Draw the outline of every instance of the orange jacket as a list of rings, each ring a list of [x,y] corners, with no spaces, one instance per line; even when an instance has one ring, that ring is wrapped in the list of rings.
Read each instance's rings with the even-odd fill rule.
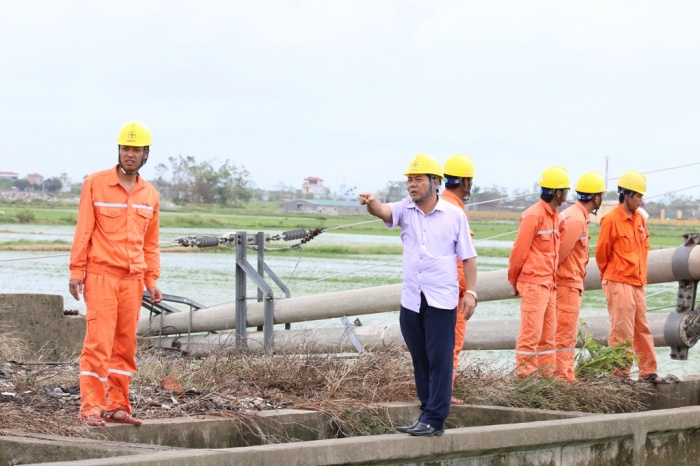
[[[520,219],[519,229],[510,254],[508,272],[508,280],[511,285],[515,285],[519,281],[547,285],[553,285],[555,272],[558,261],[559,239],[559,215],[557,210],[553,209],[545,202],[541,200],[524,211]]]
[[[153,186],[139,176],[132,190],[129,194],[120,183],[117,173],[118,165],[113,168],[95,173],[85,178],[80,198],[78,222],[76,227],[70,259],[70,279],[84,279],[85,273],[90,272],[122,278],[138,278],[143,277],[146,288],[154,287],[160,274],[159,221],[159,195]]]
[[[589,260],[589,227],[590,217],[588,212],[581,202],[576,203],[560,213],[560,233],[559,262],[556,273],[556,284],[567,286],[583,291],[587,264]]]
[[[466,291],[466,283],[464,273],[463,265],[463,261],[457,258],[458,284],[459,282],[459,294],[460,298],[463,297]],[[449,202],[458,207],[467,215],[464,209],[465,207],[463,201],[456,195],[449,190],[445,190],[441,196],[445,201]]]
[[[645,220],[639,212],[634,211],[631,219],[620,203],[617,207],[604,216],[601,220],[599,236],[595,252],[596,259],[602,280],[609,280],[639,286],[647,284],[647,258],[650,247],[649,234]]]

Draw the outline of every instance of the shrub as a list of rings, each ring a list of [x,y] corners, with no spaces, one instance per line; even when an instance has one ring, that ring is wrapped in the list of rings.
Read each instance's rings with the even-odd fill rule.
[[[19,223],[25,224],[34,222],[36,219],[35,215],[33,211],[28,209],[24,209],[22,210],[21,210],[16,213],[16,217]]]

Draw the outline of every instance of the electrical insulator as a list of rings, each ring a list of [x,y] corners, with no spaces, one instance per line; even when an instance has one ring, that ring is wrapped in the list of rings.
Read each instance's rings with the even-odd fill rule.
[[[195,241],[196,246],[201,248],[218,246],[220,242],[219,238],[217,237],[205,236],[201,237],[197,237],[196,242]]]
[[[305,238],[308,232],[304,229],[296,229],[298,230],[293,230],[284,232],[280,234],[281,239],[285,241],[289,241],[301,239]]]

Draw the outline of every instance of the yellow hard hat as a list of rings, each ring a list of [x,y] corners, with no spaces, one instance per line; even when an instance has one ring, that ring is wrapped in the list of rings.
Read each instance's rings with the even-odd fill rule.
[[[538,182],[538,185],[543,188],[552,189],[570,189],[570,183],[567,169],[561,166],[553,166],[544,170]]]
[[[580,193],[593,194],[602,193],[606,191],[605,181],[602,175],[596,171],[589,171],[581,176],[578,180],[576,185],[575,190]]]
[[[120,145],[138,147],[144,147],[152,145],[151,132],[144,124],[138,121],[131,121],[122,127],[117,138],[117,143]]]
[[[443,175],[442,165],[436,158],[426,153],[419,153],[412,159],[404,176],[410,176],[423,174],[436,176],[442,179]]]
[[[445,177],[464,178],[474,178],[474,166],[470,156],[463,154],[458,154],[451,157],[445,162],[443,171]]]
[[[618,183],[618,191],[621,188],[639,193],[643,195],[646,193],[646,179],[645,175],[640,172],[636,171],[626,171],[620,176]]]

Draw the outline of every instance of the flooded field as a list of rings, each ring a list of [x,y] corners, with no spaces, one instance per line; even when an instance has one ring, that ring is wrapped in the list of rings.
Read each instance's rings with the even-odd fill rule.
[[[349,290],[401,282],[401,257],[390,255],[362,256],[342,256],[334,259],[306,257],[299,251],[287,251],[282,255],[266,256],[266,263],[290,290],[293,297],[336,291]],[[207,306],[234,302],[235,252],[207,252],[174,245],[173,238],[195,234],[221,236],[226,231],[199,229],[195,231],[180,229],[163,229],[161,234],[162,256],[162,275],[158,285],[164,293],[187,297]],[[0,293],[32,293],[55,294],[63,297],[65,308],[85,313],[84,301],[76,302],[68,292],[68,254],[47,252],[16,252],[0,251]],[[0,229],[0,242],[23,240],[72,242],[73,226],[3,225]],[[696,349],[690,349],[690,361],[670,361],[668,348],[657,348],[660,373],[672,373],[680,375],[700,372],[700,352]],[[319,244],[347,243],[400,245],[399,236],[356,235],[328,232],[312,240]],[[677,285],[673,283],[651,285],[647,287],[649,312],[667,313],[673,310]],[[508,300],[480,303],[472,320],[493,319],[513,319],[519,317],[518,300]],[[606,315],[605,300],[601,291],[591,291],[586,293],[581,316]],[[359,316],[363,325],[398,324],[398,312]],[[479,356],[487,358],[506,367],[513,362],[512,350],[492,352],[479,352]],[[508,259],[480,256],[479,270],[484,271],[504,268]],[[295,328],[341,326],[338,319],[293,324]],[[488,241],[476,243],[477,253],[479,246],[510,247],[510,241]],[[254,297],[256,288],[250,283],[248,294]],[[274,286],[277,300],[283,298],[283,293]],[[255,253],[251,252],[248,260],[254,264],[256,259]],[[280,247],[290,244],[279,242],[272,246]]]

